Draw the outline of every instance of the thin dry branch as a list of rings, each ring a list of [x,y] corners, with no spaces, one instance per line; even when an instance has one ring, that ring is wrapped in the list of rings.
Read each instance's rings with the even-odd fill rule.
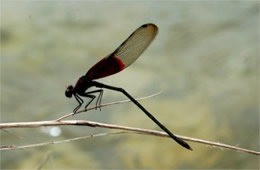
[[[139,128],[136,128],[124,126],[109,124],[102,123],[90,121],[82,120],[65,120],[61,121],[51,120],[53,121],[48,121],[28,122],[7,123],[4,123],[0,124],[0,129],[7,128],[29,128],[47,126],[57,126],[66,125],[83,126],[96,127],[112,129],[116,129],[134,132],[144,134],[157,136],[166,137],[170,137],[164,132]],[[213,142],[205,140],[194,138],[184,136],[176,135],[178,137],[186,141],[195,142],[195,143],[199,143],[211,146],[216,147],[227,149],[240,152],[243,152],[256,155],[260,155],[260,152],[255,151],[242,148],[225,144],[217,142]]]
[[[40,147],[48,145],[55,144],[66,143],[74,141],[81,140],[89,138],[101,137],[104,136],[120,134],[126,133],[128,132],[121,131],[120,132],[106,133],[101,133],[93,135],[84,136],[72,138],[63,140],[53,141],[46,142],[34,144],[20,146],[12,145],[1,146],[0,149],[1,150],[9,150],[26,149],[31,148]]]
[[[107,106],[119,104],[128,103],[133,102],[130,100],[124,100],[120,101],[114,102],[102,104],[98,106],[94,107],[90,107],[90,108],[79,111],[75,114],[77,114],[85,112],[99,108],[105,107]],[[160,94],[161,93],[163,92],[161,91],[158,92],[149,96],[139,98],[135,99],[138,101],[147,99],[155,96]],[[73,116],[73,113],[68,113],[70,114],[67,114],[57,119],[56,120],[56,121],[60,121],[72,116]]]

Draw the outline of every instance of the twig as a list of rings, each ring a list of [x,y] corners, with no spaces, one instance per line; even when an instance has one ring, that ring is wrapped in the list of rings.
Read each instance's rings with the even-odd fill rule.
[[[27,145],[21,146],[12,145],[8,146],[0,147],[0,150],[11,150],[24,149],[31,148],[40,147],[52,144],[55,144],[66,143],[74,141],[81,140],[89,138],[93,138],[98,137],[111,135],[127,133],[128,132],[125,132],[121,131],[122,132],[105,133],[100,133],[100,134],[84,136],[72,138],[63,140],[55,141],[46,142],[34,144]]]
[[[100,105],[99,106],[91,107],[90,108],[79,111],[75,114],[77,114],[85,112],[99,108],[100,108],[112,105],[127,103],[131,102],[131,100],[123,100],[121,101],[113,102]],[[138,101],[147,99],[155,96],[160,94],[161,93],[163,92],[161,91],[158,92],[149,96],[139,98],[135,99]],[[57,119],[56,120],[56,121],[60,121],[65,119],[66,118],[70,117],[74,114],[73,113],[69,113],[69,114],[63,116]]]
[[[41,170],[45,164],[46,164],[50,157],[51,151],[48,151],[43,160],[42,160],[37,168],[37,170]]]
[[[158,131],[139,128],[136,128],[124,126],[109,124],[102,123],[83,120],[67,120],[61,121],[51,120],[53,121],[48,121],[28,122],[6,123],[4,123],[0,124],[0,129],[5,128],[28,128],[46,126],[52,126],[71,125],[82,126],[99,127],[103,128],[116,129],[130,131],[139,133],[143,134],[152,135],[156,136],[169,137],[166,133]],[[188,137],[184,136],[176,135],[178,137],[184,140],[193,142],[198,143],[205,144],[211,146],[227,149],[240,152],[245,152],[250,154],[259,155],[260,155],[260,152],[255,151],[241,148],[239,147],[229,145],[216,142],[213,142],[195,138]],[[2,148],[5,149],[9,147],[7,147]]]

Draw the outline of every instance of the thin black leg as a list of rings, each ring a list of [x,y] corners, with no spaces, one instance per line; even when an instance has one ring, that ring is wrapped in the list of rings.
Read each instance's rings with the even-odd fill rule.
[[[73,111],[73,115],[76,114],[77,111],[81,106],[83,102],[83,101],[78,95],[74,95],[75,99],[77,100],[79,104]]]
[[[111,90],[117,91],[122,93],[127,97],[137,106],[151,119],[163,130],[174,140],[179,144],[184,147],[190,150],[192,150],[192,148],[185,142],[181,139],[176,136],[162,124],[150,113],[136,100],[122,88],[115,87],[107,85],[98,82],[92,81],[93,85],[100,88],[105,88]]]
[[[103,95],[103,90],[101,89],[96,102],[96,106],[100,106],[101,104],[102,99]],[[99,108],[101,112],[101,107],[99,107]]]
[[[95,98],[97,96],[93,95],[84,95],[84,97],[86,97],[90,98],[90,100],[85,106],[85,110],[87,110],[87,108],[92,102]]]
[[[96,109],[97,109],[99,105],[100,107],[101,102],[103,94],[103,90],[101,89],[97,89],[99,90],[95,90],[93,91],[87,92],[83,95],[81,96],[92,98],[89,103],[85,106],[85,109],[87,109],[87,108],[92,101],[93,101],[96,96],[94,95],[90,95],[94,93],[99,93],[96,103]],[[101,109],[99,106],[100,111]]]

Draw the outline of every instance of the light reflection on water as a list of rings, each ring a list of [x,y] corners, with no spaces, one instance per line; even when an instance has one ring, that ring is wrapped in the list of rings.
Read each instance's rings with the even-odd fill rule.
[[[50,135],[51,136],[55,137],[60,136],[62,132],[61,128],[57,127],[41,127],[41,131]]]
[[[48,120],[57,118],[63,114],[71,112],[77,101],[65,99],[64,92],[67,86],[73,83],[101,58],[111,52],[135,29],[144,23],[151,22],[157,24],[160,30],[158,36],[148,49],[132,66],[116,76],[112,76],[101,81],[108,84],[123,87],[134,96],[140,97],[164,90],[161,95],[142,102],[146,108],[174,132],[181,135],[194,137],[231,144],[259,151],[259,96],[258,92],[259,32],[259,7],[256,1],[194,2],[190,1],[158,2],[104,2],[100,3],[89,1],[67,2],[10,2],[5,1],[1,13],[2,17],[1,32],[1,77],[2,107],[1,122],[11,122]],[[2,168],[15,168],[20,169],[37,167],[46,154],[48,150],[52,150],[51,155],[54,163],[46,163],[45,168],[185,168],[259,168],[257,157],[193,144],[194,152],[188,152],[168,139],[136,135],[122,135],[118,136],[100,138],[22,151],[6,152],[1,152],[1,162]],[[104,108],[101,112],[95,111],[76,117],[78,118],[143,128],[159,129],[140,111],[130,103],[118,106]],[[61,136],[48,138],[39,129],[11,130],[17,135],[23,138],[18,140],[6,133],[2,132],[1,143],[17,145],[63,139],[107,131],[103,129],[93,129],[85,127],[58,127],[62,132]],[[121,95],[114,92],[105,91],[103,103],[123,99]]]

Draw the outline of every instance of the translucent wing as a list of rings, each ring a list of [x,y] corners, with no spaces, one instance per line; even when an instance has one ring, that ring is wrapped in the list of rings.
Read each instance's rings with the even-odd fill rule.
[[[89,80],[98,79],[104,77],[109,76],[118,72],[124,69],[133,63],[144,51],[150,44],[156,36],[158,31],[158,27],[156,25],[152,24],[144,24],[132,33],[114,52],[101,60],[96,64],[87,72],[86,76]]]
[[[133,63],[144,51],[150,44],[153,40],[157,34],[158,30],[158,28],[156,25],[152,24],[145,24],[140,27],[134,32],[117,48],[113,54],[114,56],[118,58],[124,63],[125,67],[126,67]]]

